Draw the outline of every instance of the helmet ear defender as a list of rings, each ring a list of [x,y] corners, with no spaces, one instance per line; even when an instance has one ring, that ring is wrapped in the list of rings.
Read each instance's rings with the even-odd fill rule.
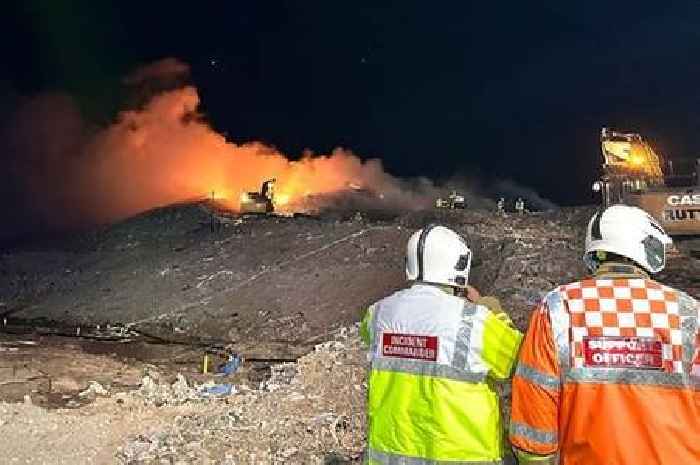
[[[659,239],[649,234],[642,242],[648,263],[655,269],[662,269],[665,265],[665,246]]]
[[[465,255],[461,255],[456,265],[455,266],[455,270],[458,271],[463,271],[468,267],[470,260],[470,254],[463,254]]]
[[[460,256],[455,266],[455,270],[459,272],[464,272],[466,269],[467,275],[471,266],[471,251],[468,251],[468,253],[460,255]],[[466,286],[467,277],[463,276],[457,276],[455,279],[456,284],[463,287]]]

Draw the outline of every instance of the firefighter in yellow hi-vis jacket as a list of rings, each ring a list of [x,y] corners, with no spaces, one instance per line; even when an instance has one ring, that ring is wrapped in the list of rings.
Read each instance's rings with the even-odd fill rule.
[[[522,336],[512,325],[508,316],[500,310],[498,300],[492,297],[480,297],[478,291],[467,284],[471,261],[471,252],[463,238],[446,227],[430,225],[414,233],[408,241],[406,264],[407,278],[415,284],[373,304],[362,321],[361,334],[370,349],[371,361],[368,395],[368,446],[366,452],[366,464],[416,464],[456,463],[495,464],[502,462],[504,447],[498,395],[490,381],[508,379],[513,368]]]

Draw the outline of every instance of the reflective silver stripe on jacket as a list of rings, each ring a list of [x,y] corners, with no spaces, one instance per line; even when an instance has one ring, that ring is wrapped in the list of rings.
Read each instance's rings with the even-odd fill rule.
[[[561,384],[559,378],[539,371],[519,361],[515,374],[533,383],[550,390],[558,390]]]
[[[372,361],[372,370],[389,371],[444,378],[453,380],[470,382],[475,383],[485,382],[487,373],[477,373],[460,370],[450,366],[426,361],[395,358],[377,358]]]
[[[679,315],[681,319],[682,340],[683,350],[683,372],[689,374],[692,372],[693,361],[696,349],[696,341],[695,336],[698,332],[698,321],[700,310],[698,302],[685,293],[679,291]],[[700,380],[696,377],[691,377],[689,384],[700,385]]]
[[[679,314],[682,317],[692,317],[696,319],[698,318],[698,302],[687,294],[683,292],[678,292]]]
[[[559,290],[549,292],[546,298],[546,303],[550,318],[554,341],[557,347],[558,359],[562,374],[568,372],[571,364],[571,360],[569,340],[570,318],[569,314],[564,304]]]
[[[534,428],[525,424],[517,422],[511,422],[510,427],[510,434],[513,436],[520,436],[532,441],[534,441],[542,444],[557,445],[557,433],[555,432],[546,431]]]
[[[500,460],[482,461],[469,461],[437,460],[427,459],[380,451],[369,447],[366,452],[364,463],[373,465],[377,464],[386,465],[500,465],[504,462]]]
[[[457,333],[452,365],[455,369],[461,369],[463,370],[468,368],[468,356],[471,344],[471,335],[474,325],[474,320],[473,318],[476,313],[477,309],[476,305],[466,301],[463,311],[462,318],[462,323]]]
[[[525,458],[522,463],[530,463],[533,465],[559,465],[559,453],[551,454],[553,455],[540,456],[533,460],[531,456],[532,454],[526,451],[517,448],[513,446],[513,449],[516,455],[516,458],[519,454],[526,454],[531,457],[529,462]]]
[[[370,313],[370,317],[368,321],[368,327],[370,342],[370,351],[369,353],[371,358],[376,352],[377,346],[378,344],[376,334],[375,322],[377,317],[377,314],[379,307],[376,302],[367,309]]]
[[[606,368],[580,368],[566,373],[566,382],[581,383],[604,383],[663,386],[670,387],[688,387],[688,380],[685,375],[677,373],[670,373],[662,371],[641,370]]]

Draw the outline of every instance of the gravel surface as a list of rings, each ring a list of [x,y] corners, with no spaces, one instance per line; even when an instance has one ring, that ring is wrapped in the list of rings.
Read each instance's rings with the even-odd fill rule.
[[[94,382],[84,393],[94,397],[94,401],[78,409],[46,409],[32,404],[29,397],[21,403],[0,403],[0,437],[5,463],[40,464],[206,464],[359,463],[364,437],[364,411],[366,359],[360,347],[356,326],[335,332],[331,341],[316,346],[313,352],[296,362],[274,366],[271,377],[256,387],[238,384],[229,396],[202,396],[202,390],[213,382],[202,385],[180,374],[172,384],[156,372],[151,371],[142,378],[139,388],[131,391],[113,393]]]

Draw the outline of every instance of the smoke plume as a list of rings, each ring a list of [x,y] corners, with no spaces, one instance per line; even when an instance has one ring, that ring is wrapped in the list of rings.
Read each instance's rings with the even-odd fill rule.
[[[16,190],[16,204],[44,226],[54,228],[70,228],[115,221],[155,207],[185,200],[214,196],[233,210],[238,210],[241,193],[259,190],[263,180],[277,178],[276,194],[281,210],[304,211],[374,205],[379,197],[384,208],[409,209],[429,208],[434,205],[435,198],[448,192],[425,179],[399,179],[387,173],[379,160],[364,161],[346,149],[338,148],[326,155],[303,154],[299,160],[291,160],[274,148],[259,142],[235,144],[212,129],[198,112],[199,98],[196,88],[185,84],[189,66],[173,59],[166,59],[140,69],[124,79],[140,96],[138,104],[118,114],[113,124],[105,128],[93,128],[84,121],[76,104],[70,96],[59,94],[37,96],[19,105],[2,133],[2,138]],[[468,196],[467,203],[471,206],[483,206],[484,202],[462,185],[459,189]]]
[[[339,148],[326,155],[305,154],[298,160],[291,160],[274,148],[258,142],[235,144],[213,130],[198,113],[199,95],[193,86],[176,86],[188,72],[188,66],[170,58],[142,68],[124,80],[140,91],[176,87],[156,92],[141,106],[120,112],[112,126],[96,130],[85,123],[76,104],[70,96],[59,94],[37,96],[21,104],[2,133],[9,152],[10,171],[21,187],[21,203],[26,210],[53,227],[62,228],[115,221],[151,208],[188,199],[208,197],[212,193],[233,210],[237,210],[240,193],[258,190],[262,182],[273,177],[278,180],[276,194],[282,208],[298,208],[319,207],[336,193],[372,190],[400,208],[420,208],[430,205],[432,192],[424,185],[422,191],[408,188],[407,183],[386,173],[379,160],[363,161],[348,150]]]

